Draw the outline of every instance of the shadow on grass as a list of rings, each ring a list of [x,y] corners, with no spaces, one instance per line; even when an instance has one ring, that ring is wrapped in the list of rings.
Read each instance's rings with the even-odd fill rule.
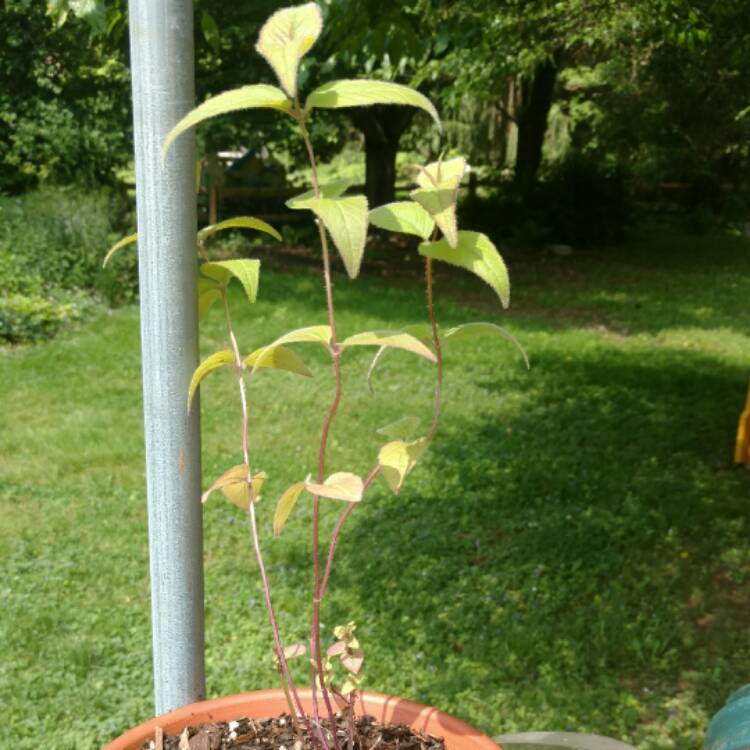
[[[493,405],[507,388],[503,375],[480,383],[488,398],[485,418],[448,419],[426,462],[407,482],[402,497],[377,499],[354,515],[340,554],[335,585],[360,598],[359,608],[369,613],[364,639],[391,645],[398,678],[380,676],[413,697],[458,710],[487,729],[503,729],[503,706],[540,705],[534,729],[587,729],[615,735],[627,733],[646,719],[640,699],[646,689],[668,698],[702,671],[698,703],[711,715],[726,697],[727,687],[750,669],[750,651],[741,638],[741,613],[747,605],[750,560],[745,525],[750,474],[730,466],[737,394],[748,373],[700,354],[667,351],[613,352],[570,356],[552,350],[540,354],[525,387],[535,394],[527,411],[506,421],[495,418]],[[490,707],[476,718],[471,716],[476,700]]]

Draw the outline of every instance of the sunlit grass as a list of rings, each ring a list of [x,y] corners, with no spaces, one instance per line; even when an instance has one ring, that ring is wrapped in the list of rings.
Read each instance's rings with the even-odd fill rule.
[[[652,236],[606,255],[512,258],[513,312],[501,314],[490,291],[448,268],[438,277],[439,312],[446,325],[482,318],[501,323],[522,340],[533,362],[528,372],[510,346],[481,338],[457,344],[446,352],[446,404],[440,438],[395,498],[380,484],[352,516],[340,550],[324,624],[357,620],[366,655],[365,686],[438,705],[492,732],[526,729],[573,729],[623,737],[645,747],[698,748],[701,730],[731,688],[749,680],[750,652],[745,634],[750,578],[747,514],[749,474],[730,465],[733,435],[750,373],[750,247],[741,239]],[[0,705],[7,747],[95,748],[151,712],[150,638],[137,310],[127,308],[96,318],[51,343],[0,354],[3,407],[0,413],[0,544],[4,574],[0,588]],[[333,389],[325,354],[312,346],[298,348],[316,375],[310,381],[282,373],[263,373],[251,387],[254,463],[270,475],[259,512],[282,630],[289,640],[304,639],[309,605],[309,507],[298,507],[279,541],[270,537],[274,499],[313,469],[322,416]],[[205,509],[207,675],[209,695],[276,684],[261,598],[242,515],[217,497]],[[376,373],[374,396],[366,389],[367,352],[345,357],[345,399],[331,437],[330,470],[368,471],[382,442],[375,429],[408,412],[429,423],[434,372],[429,364],[405,353],[390,353]],[[249,310],[234,296],[241,345],[248,351],[293,327],[325,322],[322,285],[311,272],[265,272],[257,305]],[[366,276],[355,283],[335,278],[342,333],[421,321],[423,301],[417,280],[392,284]],[[204,485],[239,459],[239,423],[235,385],[227,372],[208,377],[202,392]],[[204,355],[224,345],[220,316],[211,315],[202,333]],[[329,526],[339,506],[331,501],[325,519]]]

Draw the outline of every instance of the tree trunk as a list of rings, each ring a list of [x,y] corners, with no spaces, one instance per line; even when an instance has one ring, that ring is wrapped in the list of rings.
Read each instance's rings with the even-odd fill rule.
[[[552,105],[555,85],[558,72],[557,59],[552,59],[538,64],[531,79],[521,81],[520,90],[520,101],[517,115],[518,135],[515,171],[515,183],[523,188],[527,188],[535,182],[541,162],[543,145],[547,127],[548,116]]]
[[[396,157],[401,136],[409,124],[414,114],[413,108],[395,105],[377,105],[353,110],[351,116],[355,125],[364,135],[366,166],[365,193],[371,208],[393,201],[395,196],[396,168]]]

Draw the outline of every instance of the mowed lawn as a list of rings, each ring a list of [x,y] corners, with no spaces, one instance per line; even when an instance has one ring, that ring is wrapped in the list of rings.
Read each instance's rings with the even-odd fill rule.
[[[571,258],[519,253],[511,257],[512,310],[502,313],[491,291],[458,270],[443,267],[437,280],[438,312],[444,326],[481,319],[503,324],[524,343],[532,363],[528,372],[513,348],[496,338],[459,341],[446,350],[446,403],[439,438],[396,498],[380,483],[357,508],[345,530],[323,619],[328,637],[337,623],[356,620],[366,655],[365,687],[440,706],[491,733],[536,729],[590,731],[625,739],[644,748],[699,748],[706,723],[732,689],[750,680],[750,522],[750,472],[731,466],[734,433],[750,375],[750,241],[726,236],[691,238],[661,230],[647,230],[620,248],[575,253]],[[138,317],[133,307],[101,315],[47,344],[0,352],[0,566],[0,748],[96,748],[151,712],[152,693]],[[269,533],[275,501],[285,488],[313,471],[321,420],[332,394],[332,377],[323,351],[308,345],[297,348],[315,373],[309,381],[284,373],[263,372],[250,386],[254,464],[269,475],[259,510],[267,559],[283,634],[288,642],[304,639],[309,608],[309,506],[301,501],[279,540]],[[217,497],[204,507],[208,695],[276,685],[270,638],[243,514]],[[435,369],[428,362],[398,351],[384,358],[369,393],[364,379],[372,352],[362,350],[345,355],[345,400],[332,430],[330,470],[368,471],[383,440],[374,430],[408,412],[429,423]],[[247,352],[292,328],[325,322],[322,282],[304,265],[286,271],[278,263],[262,273],[259,301],[251,310],[233,296],[241,345]],[[338,274],[335,289],[342,334],[423,321],[423,300],[416,275],[365,275],[353,284]],[[227,372],[209,375],[202,392],[204,486],[241,459],[236,385]],[[218,308],[202,326],[203,355],[225,346]],[[341,506],[331,500],[325,520],[328,529]]]

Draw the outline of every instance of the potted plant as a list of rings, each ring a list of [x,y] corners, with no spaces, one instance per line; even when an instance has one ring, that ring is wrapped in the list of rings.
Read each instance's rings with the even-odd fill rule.
[[[473,271],[494,289],[504,307],[509,303],[509,282],[505,264],[488,236],[457,228],[456,205],[459,185],[467,167],[464,158],[440,159],[415,169],[415,187],[409,199],[370,209],[364,196],[345,194],[351,184],[343,179],[321,184],[307,124],[315,110],[379,104],[414,106],[426,111],[440,128],[439,114],[425,95],[405,86],[378,80],[334,80],[313,90],[302,103],[296,80],[299,62],[322,32],[321,10],[315,2],[279,10],[261,28],[256,48],[275,71],[281,87],[257,84],[221,93],[195,108],[176,125],[164,142],[164,153],[181,133],[204,120],[233,110],[270,108],[295,121],[309,160],[312,189],[288,201],[289,209],[310,212],[319,230],[327,308],[320,318],[246,354],[241,347],[232,320],[226,287],[236,278],[252,304],[257,296],[260,262],[255,259],[210,261],[204,244],[208,236],[227,227],[248,227],[282,239],[275,229],[257,218],[242,217],[200,230],[197,246],[201,256],[198,305],[201,318],[218,302],[226,322],[227,347],[209,356],[195,371],[185,402],[189,410],[198,386],[211,371],[228,366],[236,371],[242,420],[240,461],[226,470],[204,493],[203,502],[218,491],[246,513],[260,575],[282,688],[207,701],[180,709],[133,729],[106,747],[110,750],[178,746],[164,734],[181,734],[179,748],[219,747],[218,732],[238,735],[240,717],[261,718],[287,714],[269,729],[277,745],[333,750],[351,749],[373,724],[354,715],[373,714],[380,723],[409,724],[414,730],[445,737],[450,750],[461,747],[494,748],[490,739],[457,719],[409,701],[359,691],[364,654],[352,622],[336,627],[334,644],[322,643],[320,617],[341,530],[375,481],[381,478],[395,494],[436,436],[442,407],[443,347],[464,337],[496,334],[517,343],[510,334],[493,324],[478,322],[441,330],[434,309],[433,262],[442,261]],[[292,345],[311,344],[324,348],[329,355],[335,387],[333,400],[322,418],[317,465],[284,492],[274,508],[273,533],[279,535],[298,501],[312,502],[312,611],[308,644],[283,644],[263,557],[256,510],[266,475],[253,465],[251,420],[248,411],[248,388],[260,368],[282,369],[304,377],[312,374]],[[436,373],[434,407],[430,427],[416,436],[419,419],[407,415],[378,431],[386,438],[368,475],[359,476],[339,466],[329,466],[328,443],[342,394],[342,368],[348,349],[363,346],[376,348],[369,375],[389,349],[400,349],[433,362]],[[369,225],[418,236],[425,265],[427,320],[402,330],[343,332],[338,328],[331,274],[331,254],[335,248],[352,280],[359,274]],[[325,547],[319,531],[320,504],[331,501],[343,503],[341,514]],[[310,662],[311,686],[302,690],[292,677],[288,660],[305,656]],[[210,725],[196,734],[192,727],[204,723]],[[133,241],[133,235],[117,245],[113,250]],[[219,730],[215,722],[229,722]]]

